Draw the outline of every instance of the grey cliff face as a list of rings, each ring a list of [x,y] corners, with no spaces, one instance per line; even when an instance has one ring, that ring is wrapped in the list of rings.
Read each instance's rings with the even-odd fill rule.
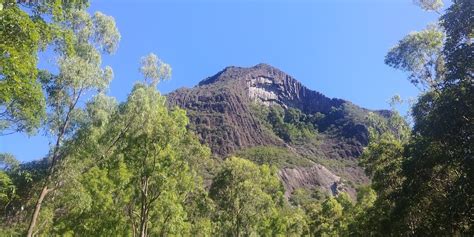
[[[199,84],[200,86],[207,85],[214,83],[235,83],[244,88],[247,95],[252,101],[268,106],[275,105],[279,105],[285,108],[291,107],[299,109],[306,113],[316,113],[314,112],[328,113],[332,107],[337,107],[346,101],[339,99],[331,99],[318,92],[310,90],[295,79],[287,74],[267,64],[259,64],[250,68],[232,67],[228,67],[212,77],[207,78]]]

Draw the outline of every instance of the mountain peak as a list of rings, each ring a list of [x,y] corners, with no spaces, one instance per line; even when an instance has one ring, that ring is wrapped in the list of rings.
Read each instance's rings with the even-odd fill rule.
[[[242,67],[230,66],[225,68],[216,74],[201,81],[197,87],[205,87],[212,84],[213,85],[221,86],[225,85],[234,91],[238,91],[245,95],[251,100],[259,104],[267,106],[275,105],[279,105],[285,108],[290,107],[298,108],[302,111],[310,113],[319,112],[328,112],[332,106],[338,106],[345,101],[341,100],[328,98],[320,93],[309,89],[292,77],[279,69],[265,63],[261,63],[251,67]]]
[[[198,85],[201,86],[215,83],[219,82],[223,82],[232,81],[236,79],[245,79],[256,78],[260,76],[263,76],[271,78],[279,78],[273,76],[279,75],[284,77],[289,75],[276,68],[268,64],[260,63],[256,65],[251,67],[245,67],[229,66],[220,71],[216,74],[201,81]]]
[[[342,174],[335,177],[313,163],[322,157],[333,160],[343,160],[356,163],[353,159],[359,156],[367,143],[368,135],[366,116],[370,111],[357,106],[341,99],[331,99],[316,91],[311,90],[286,73],[270,65],[262,63],[251,67],[239,67],[233,66],[227,67],[216,74],[200,82],[198,86],[189,89],[176,91],[169,94],[167,100],[170,106],[178,106],[187,110],[190,121],[189,127],[199,136],[202,142],[208,144],[214,154],[219,157],[226,157],[254,147],[278,148],[278,154],[282,153],[281,150],[289,152],[280,159],[289,160],[284,157],[291,157],[302,162],[312,166],[299,169],[286,170],[281,174],[288,192],[308,184],[311,188],[318,185],[331,190],[340,188],[337,183]],[[353,177],[350,181],[359,182],[364,182],[365,178],[363,170],[352,168],[340,172],[346,177]],[[317,131],[316,138],[303,138],[299,140],[288,140],[288,136],[304,136],[302,132]],[[276,116],[283,120],[271,121],[270,116]],[[306,163],[301,160],[308,158]]]
[[[276,69],[276,68],[268,64],[264,63],[260,63],[256,65],[251,68],[257,68],[272,69]]]

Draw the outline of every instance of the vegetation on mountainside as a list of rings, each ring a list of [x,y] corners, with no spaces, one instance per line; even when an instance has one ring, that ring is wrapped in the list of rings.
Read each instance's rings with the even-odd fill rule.
[[[408,72],[410,81],[422,90],[419,99],[412,108],[413,128],[409,127],[395,112],[386,119],[375,113],[362,116],[361,109],[347,104],[324,115],[307,115],[298,110],[273,107],[259,111],[269,129],[286,142],[297,147],[305,139],[319,141],[320,136],[340,132],[348,139],[353,139],[357,132],[345,129],[350,122],[368,125],[367,145],[359,162],[372,180],[371,185],[358,187],[357,197],[353,201],[346,192],[331,197],[318,190],[296,189],[288,201],[285,197],[283,186],[278,177],[278,167],[306,165],[305,160],[293,157],[287,150],[275,147],[256,147],[241,151],[220,163],[212,161],[210,152],[189,129],[189,119],[184,109],[166,106],[166,98],[156,89],[157,83],[170,78],[171,68],[154,54],[143,57],[140,69],[145,79],[135,84],[126,101],[120,103],[103,93],[112,78],[112,70],[101,66],[101,53],[113,53],[120,37],[113,18],[97,13],[92,16],[83,9],[85,2],[39,1],[2,1],[1,18],[18,32],[2,31],[11,42],[0,44],[0,49],[7,52],[2,59],[0,106],[8,109],[2,116],[1,130],[32,131],[41,123],[55,141],[45,159],[22,164],[9,154],[0,154],[0,236],[233,236],[474,236],[474,170],[473,147],[474,127],[473,44],[472,0],[455,0],[440,19],[439,25],[408,35],[388,52],[386,59],[388,65]],[[58,74],[36,71],[36,55],[42,43],[57,42]],[[439,10],[442,1],[418,0],[417,4],[428,10]],[[50,27],[62,33],[40,40],[37,36]],[[38,17],[48,13],[52,20],[47,22]],[[25,100],[21,87],[32,96]],[[325,126],[326,119],[340,122]],[[17,54],[23,61],[7,56]],[[87,101],[82,100],[86,94],[91,95]],[[38,117],[32,115],[33,111],[40,112]],[[44,103],[34,104],[28,99]],[[34,10],[24,10],[20,5]]]
[[[302,167],[309,166],[314,163],[303,157],[290,151],[287,149],[279,147],[263,146],[257,146],[255,147],[249,148],[238,151],[236,154],[238,157],[246,159],[260,165],[266,164],[270,164],[278,168],[291,167]]]
[[[275,105],[267,109],[267,114],[265,115],[265,119],[270,125],[272,130],[275,134],[286,142],[296,144],[304,142],[310,140],[315,140],[317,137],[317,131],[314,126],[315,126],[315,116],[308,116],[297,109],[292,108],[284,109],[279,106]]]

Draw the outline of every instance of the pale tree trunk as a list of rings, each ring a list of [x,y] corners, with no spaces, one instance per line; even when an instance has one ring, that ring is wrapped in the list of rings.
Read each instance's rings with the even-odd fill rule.
[[[142,190],[141,206],[140,227],[140,236],[142,237],[146,237],[148,234],[148,228],[147,224],[148,220],[148,179],[149,178],[145,177],[142,183],[143,183]]]
[[[64,119],[64,121],[58,131],[59,131],[58,136],[56,140],[56,144],[54,146],[53,157],[51,161],[51,165],[49,167],[48,172],[48,176],[47,176],[40,194],[36,202],[35,209],[31,218],[30,224],[28,227],[28,234],[25,236],[29,237],[33,236],[33,232],[35,228],[41,208],[43,201],[47,194],[51,191],[48,187],[53,177],[54,172],[56,168],[56,163],[59,158],[59,150],[62,141],[66,133],[67,128],[69,127],[69,123],[71,116],[72,111],[76,108],[77,103],[81,97],[84,88],[80,88],[78,92],[74,91],[72,98],[74,98],[73,102],[69,104],[66,116]]]
[[[63,139],[66,134],[66,131],[69,125],[71,113],[75,108],[83,91],[82,87],[78,92],[74,91],[72,98],[74,98],[73,102],[68,106],[68,111],[64,120],[64,121],[58,131],[59,131],[54,148],[51,163],[48,170],[48,174],[39,197],[38,198],[33,214],[31,218],[30,223],[28,228],[27,237],[32,237],[33,233],[41,208],[43,200],[50,190],[48,187],[53,177],[54,172],[56,168],[56,163],[59,158],[59,150]]]
[[[38,218],[43,200],[50,190],[49,190],[47,185],[46,184],[43,188],[37,201],[35,207],[33,214],[31,218],[30,224],[28,229],[27,236],[30,237],[33,235],[34,227],[36,226],[36,222]]]
[[[27,237],[31,237],[33,236],[33,232],[37,222],[42,205],[42,203],[47,194],[54,189],[48,189],[48,187],[52,179],[59,148],[60,141],[59,139],[61,138],[58,138],[53,156],[52,162],[48,170],[48,175],[45,180],[42,190],[37,200],[34,211],[32,215],[28,229]]]

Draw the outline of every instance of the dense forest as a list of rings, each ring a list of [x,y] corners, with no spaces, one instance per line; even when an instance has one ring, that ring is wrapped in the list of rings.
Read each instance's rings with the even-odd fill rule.
[[[270,141],[282,141],[297,148],[309,143],[321,143],[323,135],[333,133],[355,133],[360,130],[344,130],[350,119],[363,121],[368,130],[368,140],[347,138],[348,142],[365,147],[355,162],[372,181],[351,184],[355,192],[347,192],[343,189],[330,193],[319,190],[297,189],[288,195],[280,177],[280,168],[306,165],[313,162],[334,162],[343,167],[340,160],[307,159],[279,147],[257,146],[220,158],[195,134],[207,127],[198,127],[189,120],[194,116],[176,104],[170,105],[157,88],[160,82],[171,78],[171,66],[152,53],[141,58],[139,69],[142,76],[122,103],[107,95],[107,89],[114,75],[112,68],[102,66],[102,56],[116,52],[121,36],[113,18],[100,12],[90,13],[88,0],[48,0],[40,1],[18,0],[0,0],[0,136],[16,133],[41,134],[55,139],[44,159],[22,163],[9,153],[0,153],[0,236],[427,236],[474,236],[474,90],[473,71],[474,5],[472,0],[455,0],[442,12],[443,2],[439,0],[415,0],[420,9],[439,13],[439,21],[405,37],[386,53],[385,62],[388,66],[407,72],[408,80],[421,92],[411,107],[411,125],[395,111],[372,113],[343,102],[339,108],[331,107],[327,114],[309,112],[280,106],[253,107],[251,111],[274,137]],[[38,55],[45,52],[53,54],[57,60],[55,70],[48,71],[38,68]],[[393,103],[404,102],[398,97],[394,97]]]

